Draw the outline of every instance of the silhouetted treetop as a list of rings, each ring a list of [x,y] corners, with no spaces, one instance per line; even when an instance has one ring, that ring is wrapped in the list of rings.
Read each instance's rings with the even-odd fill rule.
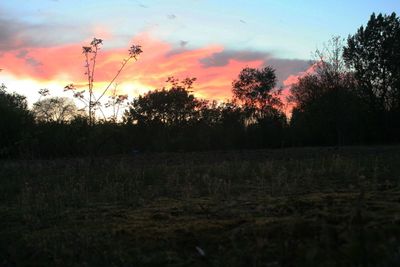
[[[354,71],[364,97],[368,100],[371,106],[376,110],[400,110],[400,20],[394,12],[390,15],[375,14],[373,13],[370,18],[366,27],[362,26],[358,29],[357,33],[348,37],[347,45],[344,49],[344,57],[347,63]]]
[[[144,124],[155,123],[161,123],[167,125],[173,125],[184,124],[195,118],[201,103],[201,102],[194,97],[189,90],[191,89],[195,78],[187,78],[182,81],[173,77],[169,77],[167,80],[171,87],[169,89],[165,88],[148,92],[148,93],[133,100],[124,116],[124,121],[132,123]]]
[[[268,66],[261,69],[251,68],[247,67],[242,70],[236,80],[234,80],[232,84],[234,97],[242,102],[249,107],[255,107],[261,109],[263,109],[268,106],[271,107],[275,107],[281,105],[281,101],[274,90],[277,82],[275,71],[272,67]]]

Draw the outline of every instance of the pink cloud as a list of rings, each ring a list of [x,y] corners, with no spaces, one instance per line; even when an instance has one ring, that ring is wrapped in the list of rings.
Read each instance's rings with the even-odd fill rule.
[[[247,57],[243,56],[224,59],[224,64],[218,64],[206,66],[200,59],[215,57],[216,54],[223,52],[225,48],[219,45],[213,45],[191,49],[182,49],[172,54],[175,48],[171,44],[154,38],[148,34],[142,33],[135,37],[131,43],[141,45],[144,52],[140,56],[137,62],[130,62],[120,75],[117,81],[126,85],[133,84],[139,84],[145,88],[137,88],[142,92],[148,89],[164,87],[167,76],[174,76],[178,78],[196,77],[197,81],[194,88],[194,94],[202,98],[220,100],[225,100],[231,97],[231,83],[244,67],[260,67],[266,64],[265,58]],[[21,49],[4,52],[0,58],[3,68],[18,78],[28,78],[38,81],[55,81],[62,86],[71,83],[83,85],[87,83],[84,74],[84,58],[82,52],[82,46],[88,44],[72,44],[70,45],[61,45],[50,47],[39,47],[25,48],[22,54]],[[128,57],[129,43],[126,48],[108,49],[106,40],[98,56],[95,80],[103,85],[111,80],[120,66],[122,59]],[[296,82],[298,78],[305,74],[308,71],[292,74],[283,81],[286,96],[290,86]],[[134,94],[133,90],[125,93]],[[98,88],[99,92],[104,88]]]
[[[282,96],[281,98],[284,103],[284,111],[287,115],[291,116],[292,111],[295,106],[296,106],[295,103],[292,103],[286,100],[290,97],[291,93],[290,92],[292,86],[298,83],[299,79],[309,74],[311,74],[315,72],[316,65],[311,65],[307,70],[290,75],[282,82],[283,84]]]
[[[300,72],[299,72],[295,74],[289,75],[283,82],[284,87],[290,87],[297,83],[299,79],[309,74],[311,74],[315,72],[315,65],[311,65],[307,70]]]

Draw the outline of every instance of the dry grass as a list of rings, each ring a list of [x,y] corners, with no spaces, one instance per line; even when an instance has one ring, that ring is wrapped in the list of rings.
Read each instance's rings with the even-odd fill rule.
[[[71,159],[40,161],[0,162],[0,193],[0,266],[217,266],[395,266],[400,264],[400,166],[400,147],[365,148],[360,147],[337,149],[326,148],[259,151],[159,154],[93,159]]]

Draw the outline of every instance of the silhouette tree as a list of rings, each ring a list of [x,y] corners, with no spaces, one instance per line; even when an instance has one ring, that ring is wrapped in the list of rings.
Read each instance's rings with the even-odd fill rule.
[[[322,49],[316,51],[313,66],[314,71],[300,78],[296,85],[292,86],[289,100],[295,103],[291,121],[291,128],[297,140],[301,140],[307,144],[330,145],[334,144],[339,145],[351,143],[359,139],[363,110],[359,99],[356,93],[356,83],[353,75],[346,67],[342,56],[343,46],[343,42],[340,37],[336,36],[331,39]]]
[[[283,145],[283,131],[287,123],[286,117],[281,110],[282,104],[280,97],[281,90],[276,89],[277,77],[276,79],[275,71],[272,67],[268,66],[261,69],[249,68],[244,68],[240,73],[237,79],[233,81],[232,85],[233,89],[234,99],[242,104],[243,108],[242,112],[245,114],[244,126],[247,127],[246,138],[242,141],[247,147],[254,148],[277,146]]]
[[[247,116],[246,123],[249,124],[256,123],[257,120],[272,116],[283,106],[279,96],[281,92],[275,88],[277,81],[275,71],[272,67],[268,66],[267,67],[260,69],[245,67],[240,73],[237,79],[235,79],[232,83],[234,99],[243,104]]]
[[[370,123],[374,124],[375,129],[380,129],[380,142],[384,142],[390,139],[394,141],[400,141],[400,20],[394,12],[390,15],[385,15],[373,13],[370,18],[366,26],[361,26],[356,33],[348,38],[347,45],[344,50],[344,57],[347,63],[354,71],[358,83],[359,93],[367,104],[370,111]]]
[[[33,104],[32,110],[35,117],[37,121],[44,122],[52,122],[63,123],[69,121],[75,117],[75,116],[82,115],[79,111],[72,99],[65,97],[53,97],[51,98],[47,98],[40,100]]]
[[[170,89],[163,88],[160,90],[151,91],[146,94],[135,99],[133,101],[124,115],[124,121],[129,123],[146,124],[182,125],[188,123],[197,118],[198,109],[201,104],[191,93],[192,86],[196,78],[187,78],[180,82],[179,80],[173,77],[169,77],[167,81],[170,85]]]
[[[268,66],[267,67],[260,69],[251,68],[247,67],[242,70],[239,75],[238,79],[234,80],[232,84],[234,97],[239,100],[243,103],[248,107],[257,108],[262,110],[267,107],[275,107],[281,105],[281,102],[278,96],[279,91],[273,91],[276,85],[277,79],[275,73],[275,71],[272,67]]]
[[[347,64],[353,69],[363,95],[368,100],[370,105],[376,110],[391,110],[400,108],[400,20],[395,13],[388,15],[380,14],[376,16],[374,12],[370,18],[366,27],[361,26],[355,35],[349,37],[347,41],[347,47],[344,48],[344,58]]]

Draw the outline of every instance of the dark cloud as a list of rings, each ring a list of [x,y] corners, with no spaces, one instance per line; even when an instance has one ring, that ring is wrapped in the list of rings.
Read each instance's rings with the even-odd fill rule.
[[[38,67],[43,65],[42,62],[39,61],[31,57],[27,57],[29,58],[26,58],[25,62],[29,65],[33,67]]]
[[[170,14],[166,16],[168,17],[166,18],[173,20],[177,18],[178,17],[174,14]]]
[[[308,60],[292,59],[272,58],[263,63],[265,64],[263,65],[269,65],[273,67],[276,71],[276,73],[278,81],[278,86],[283,86],[283,81],[284,81],[291,75],[295,75],[299,73],[300,72],[306,71],[310,66],[310,62]]]
[[[175,56],[186,52],[189,51],[183,47],[179,47],[181,48],[176,48],[169,51],[164,55],[168,58],[169,57]]]
[[[26,58],[27,54],[28,56],[29,51],[25,49],[21,49],[17,54],[16,57],[19,58]]]
[[[265,61],[269,58],[271,57],[270,53],[254,51],[242,51],[224,50],[224,51],[216,53],[215,53],[209,57],[204,58],[200,59],[200,63],[206,68],[211,67],[217,67],[226,66],[229,62],[230,60],[245,61],[261,60]]]
[[[187,46],[188,42],[188,41],[181,40],[180,43],[179,42],[181,48],[185,48]]]
[[[9,51],[35,47],[46,47],[61,44],[68,42],[76,42],[81,40],[80,33],[82,33],[82,29],[68,25],[31,24],[23,21],[17,18],[11,18],[0,11],[0,53]],[[53,33],[59,33],[62,32],[62,35],[56,35]],[[84,34],[89,34],[89,32],[84,32]],[[87,31],[90,29],[86,29],[83,31]]]
[[[305,60],[295,59],[287,59],[279,58],[274,56],[270,53],[266,52],[252,51],[239,51],[225,50],[219,53],[215,53],[209,57],[203,58],[199,60],[202,66],[206,68],[213,67],[222,67],[228,65],[230,60],[234,60],[244,62],[252,61],[257,60],[261,60],[264,66],[272,66],[276,71],[278,82],[278,86],[282,86],[284,81],[291,75],[304,71],[309,67],[309,61]]]
[[[25,26],[21,23],[17,21],[13,21],[5,18],[4,19],[1,13],[0,14],[0,51],[8,51],[23,46],[24,41],[19,34],[24,27]]]
[[[247,22],[241,19],[240,18],[240,22],[244,24],[248,23]]]
[[[38,67],[43,65],[40,61],[30,56],[29,55],[29,50],[26,49],[22,49],[17,52],[16,57],[20,59],[24,59],[27,65],[29,65],[33,67]]]
[[[187,41],[182,40],[179,42],[179,46],[174,45],[176,47],[166,53],[165,55],[166,57],[170,57],[184,53],[188,51],[187,46],[189,42]]]
[[[138,4],[139,7],[144,8],[148,8],[150,7],[137,0],[134,1]]]

